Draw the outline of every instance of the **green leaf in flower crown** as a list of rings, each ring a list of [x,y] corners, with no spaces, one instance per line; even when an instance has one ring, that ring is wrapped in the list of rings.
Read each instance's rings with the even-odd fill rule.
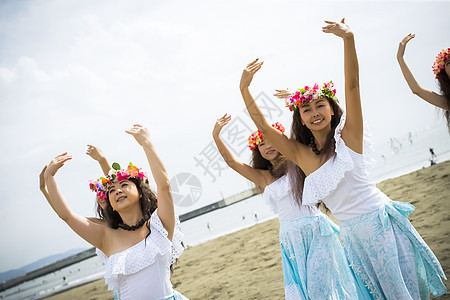
[[[115,162],[112,164],[112,168],[117,171],[119,171],[121,169],[119,164]]]

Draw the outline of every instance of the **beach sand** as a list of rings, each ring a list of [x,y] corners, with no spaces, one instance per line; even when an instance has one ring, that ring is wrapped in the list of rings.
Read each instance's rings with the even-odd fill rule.
[[[175,289],[191,299],[284,299],[284,293],[280,246],[278,242],[279,223],[277,219],[273,219],[188,249],[183,254],[174,268],[172,280]],[[408,202],[414,205],[417,209],[409,217],[412,223],[439,259],[447,276],[450,276],[450,160],[394,179],[383,181],[376,185],[393,200]],[[99,280],[50,297],[46,299],[62,300],[83,299],[112,299],[112,292],[107,290],[103,280]],[[450,299],[448,294],[438,299]],[[447,290],[450,284],[446,281]]]

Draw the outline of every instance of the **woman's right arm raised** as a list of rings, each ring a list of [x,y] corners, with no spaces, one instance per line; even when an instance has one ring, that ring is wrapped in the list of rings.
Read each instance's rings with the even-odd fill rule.
[[[408,34],[399,44],[397,55],[397,59],[401,69],[402,73],[410,88],[413,93],[431,104],[443,109],[448,110],[447,102],[445,96],[444,96],[423,88],[418,84],[409,68],[404,60],[404,55],[406,44],[416,36],[413,34]]]
[[[220,132],[223,127],[231,120],[231,116],[227,116],[227,113],[223,117],[219,118],[215,124],[212,135],[218,149],[221,155],[229,167],[241,175],[259,186],[264,187],[271,183],[271,177],[268,171],[254,169],[248,165],[241,162],[235,160],[234,156],[232,154],[223,142],[220,137]]]
[[[240,90],[248,112],[253,121],[264,137],[268,139],[278,151],[284,155],[289,160],[301,163],[301,153],[303,150],[301,144],[289,138],[273,127],[268,123],[255,101],[249,90],[249,87],[254,75],[262,66],[263,62],[258,62],[258,58],[247,65],[242,74],[240,84]]]
[[[88,147],[86,154],[88,155],[99,163],[101,167],[104,174],[107,175],[108,173],[111,169],[111,167],[105,156],[104,156],[102,152],[98,147],[91,145],[87,145]]]
[[[48,195],[47,199],[50,205],[62,220],[66,222],[73,231],[93,246],[101,249],[102,247],[105,234],[105,229],[104,225],[95,223],[88,220],[88,219],[73,212],[61,194],[54,178],[54,177],[57,172],[64,164],[64,163],[73,158],[66,153],[56,156],[48,165],[44,173],[45,184],[47,185]]]

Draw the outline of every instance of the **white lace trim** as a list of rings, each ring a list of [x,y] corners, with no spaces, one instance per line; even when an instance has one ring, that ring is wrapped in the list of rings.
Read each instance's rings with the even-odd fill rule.
[[[126,275],[133,274],[153,264],[157,254],[164,255],[170,251],[170,264],[174,263],[184,250],[182,243],[182,239],[183,235],[181,231],[179,218],[176,216],[176,223],[173,235],[172,242],[167,237],[168,234],[159,218],[156,209],[152,214],[150,221],[150,225],[151,233],[146,239],[135,245],[121,252],[114,254],[107,258],[105,270],[105,282],[108,286],[109,290],[119,290],[118,275]],[[101,254],[106,257],[101,251],[96,253],[102,258]]]
[[[335,154],[318,169],[305,178],[303,196],[302,200],[304,205],[315,205],[321,201],[324,198],[329,195],[331,191],[335,190],[340,181],[343,179],[345,173],[353,169],[354,165],[349,152],[344,142],[341,137],[341,133],[345,123],[346,116],[345,112],[341,117],[340,121],[335,130],[334,138],[335,140]],[[331,177],[330,174],[334,174]]]
[[[302,200],[304,205],[315,205],[330,194],[344,177],[345,173],[352,170],[355,167],[349,151],[351,151],[345,144],[344,140],[342,139],[341,134],[345,124],[346,118],[346,112],[341,117],[340,121],[335,130],[334,138],[335,140],[335,154],[317,170],[305,178],[303,196]],[[366,171],[374,166],[375,162],[373,158],[373,144],[370,131],[364,123],[363,146],[363,170]]]

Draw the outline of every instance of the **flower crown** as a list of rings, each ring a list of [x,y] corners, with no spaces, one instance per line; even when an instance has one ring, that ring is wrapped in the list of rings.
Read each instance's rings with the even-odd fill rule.
[[[445,63],[448,59],[449,58],[450,48],[445,49],[447,50],[443,49],[436,57],[436,60],[433,65],[432,67],[436,80],[439,76],[439,74],[445,67]]]
[[[112,168],[105,177],[100,177],[98,180],[90,181],[89,186],[91,190],[95,192],[100,199],[106,199],[106,193],[109,185],[113,184],[116,180],[119,182],[126,179],[131,178],[137,178],[147,184],[149,183],[148,179],[145,173],[141,171],[141,169],[136,167],[130,162],[126,169],[120,169],[120,165],[117,163],[112,163]]]
[[[339,102],[335,96],[336,90],[332,81],[328,83],[324,83],[321,87],[317,83],[312,87],[305,86],[304,88],[299,89],[291,96],[286,99],[285,102],[290,111],[294,111],[302,106],[305,101],[309,101],[310,102],[324,96],[332,99]]]
[[[258,145],[263,141],[263,137],[262,133],[258,130],[257,130],[249,136],[248,141],[250,150],[252,151],[257,148]],[[273,127],[282,133],[286,132],[285,131],[285,128],[278,122],[274,123],[276,124],[272,124],[272,128]]]

